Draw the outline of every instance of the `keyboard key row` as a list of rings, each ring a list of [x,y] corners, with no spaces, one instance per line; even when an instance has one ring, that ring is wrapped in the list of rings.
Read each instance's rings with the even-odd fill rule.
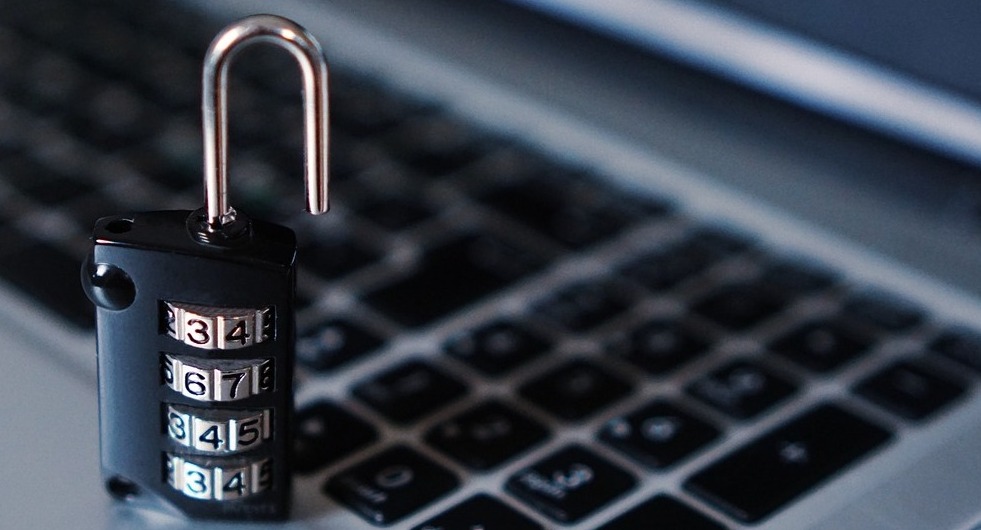
[[[834,404],[819,404],[703,467],[683,483],[686,489],[737,520],[753,523],[764,519],[883,445],[892,437],[889,431]],[[413,448],[397,444],[329,476],[325,491],[375,524],[392,524],[447,495],[459,485],[459,476]],[[503,484],[504,490],[542,515],[565,525],[588,517],[635,488],[638,477],[582,445],[563,446],[510,475]],[[424,437],[427,444],[471,470],[492,470],[543,443],[550,431],[531,418],[498,400],[481,403],[430,428]],[[719,440],[721,432],[705,419],[663,399],[657,399],[631,413],[608,421],[596,435],[602,442],[655,471],[667,469]],[[301,470],[309,472],[371,445],[378,435],[369,425],[331,403],[319,402],[298,413],[297,462]],[[643,514],[664,512],[666,518],[714,528],[718,524],[673,500],[658,497],[635,507],[604,528],[625,528]],[[479,520],[493,515],[480,509],[469,513],[453,508],[429,522]],[[474,506],[502,506],[501,521],[529,522],[528,520],[499,501],[480,495]]]

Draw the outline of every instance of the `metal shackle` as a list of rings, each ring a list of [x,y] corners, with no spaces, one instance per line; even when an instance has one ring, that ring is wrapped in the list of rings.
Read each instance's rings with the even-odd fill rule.
[[[205,205],[208,229],[218,230],[235,220],[236,212],[227,202],[228,178],[227,154],[228,150],[227,81],[229,65],[235,53],[247,45],[257,42],[268,42],[287,49],[299,63],[302,75],[305,151],[305,182],[307,201],[307,211],[315,215],[325,213],[328,208],[328,152],[329,132],[328,109],[328,71],[326,58],[318,42],[301,26],[288,19],[273,15],[255,15],[243,19],[224,28],[214,39],[205,55],[202,78],[202,124],[203,128]]]

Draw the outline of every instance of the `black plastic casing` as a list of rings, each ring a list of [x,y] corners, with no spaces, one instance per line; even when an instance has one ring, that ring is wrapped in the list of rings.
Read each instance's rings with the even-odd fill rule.
[[[193,517],[238,520],[279,520],[288,517],[291,495],[291,436],[295,334],[294,311],[296,237],[289,228],[251,220],[244,234],[230,245],[200,243],[188,228],[191,211],[161,211],[102,218],[94,226],[94,249],[83,269],[82,282],[97,308],[97,332],[102,475],[110,492],[131,504],[169,511],[176,510]],[[168,485],[164,455],[169,452],[195,457],[195,451],[168,438],[164,404],[231,410],[273,409],[272,438],[238,457],[206,456],[200,458],[219,465],[230,460],[273,458],[272,484],[268,491],[233,500],[198,500]],[[163,383],[161,359],[164,353],[190,358],[243,360],[275,359],[275,385],[272,391],[229,402],[205,403],[187,398]],[[183,343],[166,334],[162,305],[165,300],[221,308],[274,308],[275,321],[272,339],[235,350],[203,350]],[[114,281],[102,282],[92,271],[98,268],[115,270]],[[135,290],[128,307],[118,308],[126,302],[126,276]]]

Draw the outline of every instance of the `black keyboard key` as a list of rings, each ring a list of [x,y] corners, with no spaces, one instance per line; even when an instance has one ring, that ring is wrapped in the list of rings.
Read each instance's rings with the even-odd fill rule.
[[[659,495],[646,501],[610,522],[598,528],[597,530],[635,530],[650,528],[653,523],[658,530],[725,530],[724,526],[710,519],[678,501],[665,495]]]
[[[443,452],[469,468],[479,470],[488,470],[498,466],[545,440],[549,435],[549,431],[539,423],[497,401],[490,401],[481,404],[434,426],[425,436],[427,443]]]
[[[82,260],[82,256],[72,256],[60,249],[46,243],[28,241],[13,233],[9,233],[3,237],[4,247],[0,256],[0,278],[13,288],[18,289],[28,296],[36,300],[79,328],[92,329],[95,324],[95,309],[82,290],[79,280],[79,271]]]
[[[707,267],[712,258],[699,252],[699,249],[678,244],[644,254],[640,258],[630,261],[621,269],[621,273],[635,280],[650,290],[659,291],[670,289],[682,281],[699,273]]]
[[[657,400],[630,414],[609,420],[600,431],[599,438],[603,441],[647,466],[658,470],[667,468],[704,447],[719,436],[720,431],[705,421],[663,400]]]
[[[379,437],[376,430],[368,423],[330,402],[321,401],[303,407],[296,412],[294,419],[295,428],[293,450],[293,461],[294,469],[301,473],[313,472],[354,452],[367,447]]]
[[[632,385],[627,381],[588,361],[581,359],[575,359],[525,383],[519,390],[521,396],[554,415],[568,421],[578,421],[586,418],[627,396],[630,392]]]
[[[693,310],[703,316],[726,328],[737,331],[746,330],[773,316],[785,307],[789,300],[784,294],[768,289],[766,285],[761,282],[746,282],[723,286],[703,298],[694,305]]]
[[[930,352],[945,357],[963,365],[977,372],[981,372],[981,333],[963,328],[952,328],[945,330],[942,334],[932,341],[928,348]]]
[[[154,136],[165,123],[162,113],[135,91],[125,86],[107,82],[93,86],[91,91],[80,99],[79,106],[74,112],[64,115],[62,126],[67,129],[79,139],[104,151],[114,151],[134,146]]]
[[[296,344],[296,357],[298,362],[311,369],[318,371],[327,371],[335,369],[377,350],[385,342],[378,335],[345,318],[331,318],[312,327],[300,334]]]
[[[320,277],[327,279],[336,279],[370,265],[380,260],[382,256],[378,251],[352,235],[343,231],[332,230],[322,235],[305,237],[298,251],[298,258],[301,267]]]
[[[201,186],[200,148],[196,145],[184,145],[190,142],[175,142],[175,146],[159,145],[155,148],[143,146],[131,150],[121,155],[125,159],[126,163],[142,175],[152,179],[155,184],[162,186],[175,193],[195,188],[195,192]],[[179,133],[171,136],[180,137]]]
[[[909,330],[922,322],[925,316],[922,310],[912,302],[882,293],[862,293],[851,296],[844,306],[844,315],[850,320],[867,325],[879,330],[891,332],[900,332]]]
[[[778,338],[769,345],[770,350],[779,354],[810,370],[823,373],[828,372],[856,359],[869,351],[875,343],[874,338],[843,318],[832,318],[807,323]]]
[[[517,322],[505,320],[498,320],[476,328],[467,330],[453,336],[444,345],[444,350],[450,355],[464,362],[488,376],[496,377],[504,375],[524,364],[542,355],[551,348],[551,342]]]
[[[775,429],[696,474],[685,483],[685,487],[742,522],[753,523],[760,521],[841,471],[884,443],[891,437],[889,432],[833,405],[819,406]]]
[[[941,410],[961,396],[965,390],[964,385],[923,365],[909,361],[897,361],[862,381],[856,387],[856,392],[867,399],[893,413],[909,420],[922,420]]]
[[[543,527],[502,502],[486,494],[479,494],[472,497],[421,525],[414,527],[413,530],[545,530]]]
[[[394,96],[379,86],[365,79],[342,74],[348,82],[333,83],[331,87],[331,113],[332,125],[345,133],[356,136],[366,136],[380,133],[388,130],[422,109],[421,105]]]
[[[661,291],[671,289],[681,282],[697,275],[723,259],[741,251],[748,247],[749,243],[742,238],[715,230],[703,229],[687,236],[681,241],[671,243],[662,248],[655,249],[630,262],[623,267],[622,272],[652,291]]]
[[[161,106],[173,112],[179,112],[194,108],[199,103],[200,93],[189,83],[174,82],[178,79],[192,79],[198,75],[199,66],[194,59],[173,48],[162,46],[146,46],[143,50],[145,60],[140,61],[132,72],[136,76],[134,80],[145,94]],[[240,67],[248,64],[243,61],[239,63]]]
[[[657,319],[644,323],[632,331],[615,334],[606,344],[607,353],[621,357],[652,375],[664,375],[679,368],[684,364],[704,354],[711,344],[704,338],[705,333],[699,331],[682,321],[670,319]]]
[[[689,394],[707,404],[733,417],[741,419],[750,419],[783,401],[796,392],[796,386],[758,363],[747,360],[736,360],[696,380],[687,386],[686,390]]]
[[[493,190],[480,200],[485,203],[558,242],[573,249],[579,249],[611,238],[648,212],[638,203],[588,184],[583,180],[570,175],[562,175],[555,178],[536,178],[504,185]],[[660,210],[656,207],[652,207],[655,214]]]
[[[42,114],[71,111],[71,105],[78,103],[78,99],[83,93],[88,76],[79,64],[62,54],[41,52],[37,54],[31,64],[25,71],[18,91],[12,98],[20,101],[33,110]]]
[[[404,278],[365,295],[367,302],[403,324],[414,327],[426,324],[484,296],[498,291],[542,266],[545,260],[533,252],[489,234],[472,234],[454,239],[428,251]]]
[[[325,484],[325,491],[373,524],[390,525],[400,520],[453,491],[459,484],[458,478],[451,472],[410,448],[400,445],[392,447],[373,457],[336,474]]]
[[[79,168],[60,168],[56,169],[24,155],[14,155],[3,160],[0,164],[0,174],[5,182],[33,200],[48,205],[57,205],[74,198],[91,193],[97,188],[81,175],[73,175],[64,171],[74,171]]]
[[[400,231],[414,226],[435,216],[437,212],[436,207],[418,195],[401,193],[399,194],[385,195],[377,194],[372,196],[370,200],[357,206],[356,211],[362,216],[367,218],[376,224],[390,231]]]
[[[732,230],[726,229],[721,227],[705,226],[696,229],[688,236],[699,245],[711,253],[719,257],[730,256],[749,250],[753,247],[753,243],[751,239],[748,235]]]
[[[395,423],[408,424],[450,404],[467,393],[467,387],[462,383],[420,360],[411,360],[402,363],[355,386],[352,391],[355,396]]]
[[[834,285],[836,278],[833,273],[813,265],[789,261],[778,261],[767,266],[761,276],[761,280],[773,290],[791,293],[796,296],[808,294],[826,289]]]
[[[572,445],[564,448],[527,468],[519,471],[508,479],[505,486],[507,490],[549,518],[564,524],[574,523],[596,511],[634,487],[636,480],[633,476],[602,458],[577,445]]]
[[[387,143],[394,154],[411,167],[425,176],[439,176],[455,170],[475,160],[490,147],[487,141],[470,126],[457,120],[438,113],[431,113],[413,117],[400,124],[387,134]]]
[[[626,285],[612,280],[594,279],[579,282],[562,287],[560,291],[548,296],[543,300],[534,303],[532,311],[553,321],[574,332],[587,332],[603,324],[617,316],[631,306],[634,296]]]

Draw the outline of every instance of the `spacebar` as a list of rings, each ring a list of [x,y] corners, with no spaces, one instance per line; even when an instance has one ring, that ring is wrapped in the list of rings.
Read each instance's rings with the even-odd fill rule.
[[[686,482],[685,487],[741,521],[756,522],[768,516],[891,438],[889,432],[835,406],[821,405],[777,428],[699,472]]]

